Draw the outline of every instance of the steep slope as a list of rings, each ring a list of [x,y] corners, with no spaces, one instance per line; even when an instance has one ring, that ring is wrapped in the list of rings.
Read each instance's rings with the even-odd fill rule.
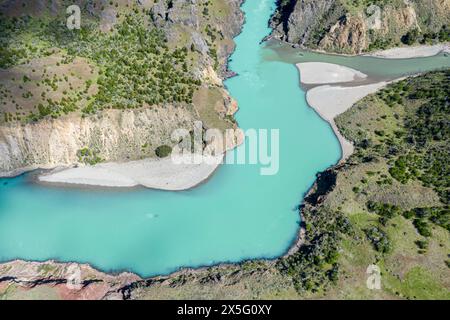
[[[9,175],[33,168],[82,163],[92,164],[101,161],[123,161],[154,157],[157,147],[174,144],[169,137],[175,128],[193,129],[193,121],[202,120],[206,128],[213,126],[222,129],[237,127],[231,115],[236,111],[235,103],[223,88],[222,79],[228,76],[227,59],[234,48],[233,38],[240,30],[244,17],[240,9],[241,0],[212,1],[153,1],[149,0],[91,1],[74,1],[81,9],[81,29],[69,30],[66,25],[68,15],[65,10],[74,2],[61,0],[28,2],[3,0],[0,4],[1,21],[0,26],[0,117],[0,175]],[[84,157],[87,149],[90,156]]]
[[[328,52],[355,54],[402,45],[425,44],[450,41],[449,35],[450,27],[450,1],[446,0],[348,0],[279,0],[277,11],[272,19],[271,24],[274,29],[273,37],[312,49],[324,50]]]

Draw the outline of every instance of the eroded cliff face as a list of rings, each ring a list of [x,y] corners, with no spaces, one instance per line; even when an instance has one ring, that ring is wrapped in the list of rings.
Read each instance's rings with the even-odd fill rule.
[[[77,111],[57,117],[46,116],[36,121],[25,120],[24,107],[16,103],[15,110],[0,110],[5,112],[0,119],[0,176],[9,176],[37,168],[49,168],[107,161],[121,162],[151,157],[155,157],[155,149],[162,145],[174,145],[170,135],[177,128],[193,129],[193,122],[199,120],[204,122],[206,126],[210,124],[225,128],[237,127],[232,117],[237,108],[235,103],[223,88],[222,80],[232,73],[227,68],[227,59],[234,49],[233,37],[240,32],[244,19],[240,6],[243,0],[208,1],[196,0],[184,0],[164,1],[140,0],[137,8],[146,13],[151,24],[165,33],[168,48],[183,48],[187,50],[191,64],[190,75],[202,83],[194,94],[193,103],[181,103],[149,105],[145,103],[139,109],[115,109],[111,106],[92,115],[87,115]],[[83,8],[87,8],[91,16],[99,16],[100,26],[103,32],[109,32],[118,21],[120,10],[129,10],[137,1],[120,0],[117,7],[108,5],[107,1],[95,1],[91,4],[81,1],[75,1]],[[63,2],[52,0],[50,10],[45,1],[37,1],[19,10],[15,2],[7,1],[0,2],[0,10],[11,16],[21,16],[21,14],[44,15],[48,12],[54,14],[66,11]],[[34,81],[34,76],[40,73],[40,69],[33,73],[25,66],[21,70]],[[195,98],[205,91],[212,92],[210,99]],[[83,82],[74,76],[74,80],[81,83],[73,84],[74,88],[83,87]],[[16,85],[14,78],[3,87],[8,88]],[[59,95],[64,88],[61,84],[55,92]],[[33,99],[40,98],[41,92],[35,91]],[[15,99],[13,92],[8,99]],[[35,101],[35,111],[39,101]],[[96,66],[92,66],[92,70],[97,70]],[[59,72],[53,65],[55,73]]]
[[[203,88],[202,92],[213,92],[217,94],[210,94],[208,99],[204,99],[198,94],[197,105],[180,105],[148,106],[135,110],[106,110],[87,117],[74,113],[54,119],[48,118],[35,122],[25,123],[15,122],[3,124],[0,128],[0,176],[13,176],[23,172],[40,168],[44,169],[65,166],[91,164],[98,162],[123,162],[156,157],[155,150],[162,145],[173,145],[172,134],[176,129],[194,130],[194,122],[201,121],[206,128],[221,124],[223,130],[230,128],[236,128],[236,124],[229,119],[237,110],[237,104],[224,90]]]
[[[240,9],[240,7],[244,0],[236,0],[214,1],[210,2],[214,9],[206,5],[204,1],[192,0],[176,0],[172,1],[158,1],[151,9],[151,17],[156,26],[165,30],[170,42],[177,43],[186,41],[186,37],[191,38],[187,41],[196,50],[202,53],[203,64],[212,66],[218,63],[219,75],[222,79],[229,73],[226,66],[229,55],[233,52],[235,47],[233,39],[240,31],[245,17]],[[214,19],[214,23],[206,26],[209,35],[213,32],[219,36],[205,37],[202,33],[205,24],[202,20],[202,16],[209,16]],[[211,55],[211,50],[216,50],[217,57]]]
[[[386,2],[373,0],[355,2],[344,0],[286,0],[279,2],[279,7],[272,19],[271,24],[274,30],[272,36],[278,39],[307,48],[339,53],[354,54],[401,45],[408,32],[417,32],[423,35],[431,35],[427,42],[438,41],[437,36],[444,26],[449,26],[450,22],[450,0],[432,0],[428,1],[416,0],[394,0]]]
[[[273,29],[273,36],[289,42],[302,45],[306,45],[309,39],[314,37],[313,33],[322,28],[325,23],[332,23],[324,20],[330,15],[330,20],[337,20],[344,14],[343,8],[337,5],[336,0],[303,0],[301,1],[280,1],[279,7],[271,22]],[[334,19],[332,17],[334,14]]]
[[[109,275],[96,270],[88,265],[64,263],[58,263],[53,261],[43,262],[27,262],[18,260],[0,265],[0,299],[36,299],[51,300],[55,299],[72,300],[119,300],[123,299],[122,289],[142,279],[134,274],[125,272],[117,275]]]
[[[21,171],[38,168],[49,168],[57,166],[65,166],[83,162],[82,150],[84,149],[99,157],[98,161],[121,161],[134,160],[155,156],[154,150],[159,146],[173,144],[170,138],[172,131],[178,128],[193,128],[193,121],[197,118],[192,108],[184,107],[165,106],[153,108],[143,108],[139,110],[108,110],[89,117],[83,117],[78,114],[73,114],[54,119],[44,119],[35,123],[19,124],[21,123],[6,124],[0,127],[0,174],[7,175],[13,175]]]
[[[280,275],[274,266],[274,262],[248,262],[245,269],[240,265],[223,265],[193,270],[189,269],[184,269],[170,275],[144,279],[134,274],[126,272],[114,275],[106,274],[87,265],[71,263],[58,263],[53,261],[41,262],[27,262],[18,260],[0,265],[0,299],[11,300],[21,299],[58,300],[135,300],[170,299],[262,299],[273,296],[273,291],[287,291],[291,298],[296,298],[295,292],[290,281]]]

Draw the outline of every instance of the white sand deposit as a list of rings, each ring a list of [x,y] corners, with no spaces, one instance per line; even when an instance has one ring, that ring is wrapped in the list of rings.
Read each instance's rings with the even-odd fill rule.
[[[89,185],[107,187],[126,187],[143,186],[156,189],[177,191],[189,189],[208,179],[218,167],[223,157],[218,157],[210,158],[214,164],[209,164],[205,162],[198,164],[177,164],[169,157],[159,160],[149,159],[124,163],[106,163],[93,166],[89,166],[66,169],[59,171],[56,170],[48,174],[42,175],[38,178],[41,182],[85,185]]]
[[[194,156],[190,154],[186,155],[172,156],[162,159],[147,159],[122,163],[103,163],[92,166],[86,166],[70,168],[59,168],[38,177],[39,181],[47,183],[68,184],[108,187],[128,187],[143,186],[149,188],[174,191],[178,191],[190,189],[200,184],[208,179],[223,162],[225,152],[233,149],[243,143],[245,137],[242,130],[236,130],[226,132],[225,141],[218,139],[210,142],[204,150],[204,156],[200,155]],[[218,156],[210,156],[214,154]]]
[[[369,56],[391,59],[401,59],[423,57],[427,57],[434,56],[442,52],[450,53],[450,46],[447,42],[447,44],[427,45],[420,46],[406,47],[394,48],[376,52],[368,55]]]
[[[346,160],[354,151],[354,147],[352,143],[344,138],[338,129],[334,121],[335,117],[349,109],[358,101],[368,95],[376,92],[391,82],[382,82],[366,85],[356,85],[355,80],[363,79],[367,77],[366,75],[357,70],[338,65],[326,63],[301,63],[296,65],[300,72],[301,82],[304,84],[324,84],[341,83],[346,82],[350,84],[354,81],[355,85],[346,87],[325,85],[313,88],[307,92],[307,100],[309,105],[324,119],[330,123],[341,145],[342,151],[342,161]],[[434,56],[442,52],[450,53],[450,46],[448,43],[429,46],[425,45],[421,46],[395,48],[373,53],[368,56],[390,59],[401,59]]]
[[[318,63],[303,63],[297,65],[300,72],[309,84],[322,84],[334,82],[348,82],[349,86],[329,85],[324,85],[315,87],[307,91],[306,98],[309,105],[325,120],[329,122],[337,137],[341,145],[342,151],[342,155],[341,162],[345,160],[354,152],[354,148],[353,144],[342,136],[337,127],[334,119],[339,115],[343,113],[353,106],[356,102],[368,95],[376,92],[390,83],[386,81],[364,85],[357,85],[357,79],[367,76],[356,70],[338,65]],[[341,72],[341,75],[333,75],[335,72]],[[351,86],[353,81],[354,86]]]
[[[103,186],[108,187],[132,187],[141,185],[146,187],[165,190],[184,190],[194,187],[212,175],[220,164],[175,164],[170,157],[162,160],[150,159],[125,163],[107,163],[91,166],[73,168],[57,171],[38,177],[41,182]],[[344,138],[339,131],[334,121],[335,117],[349,109],[358,101],[368,95],[374,93],[388,84],[388,81],[365,85],[357,85],[357,81],[368,78],[365,74],[357,70],[335,64],[312,62],[297,64],[301,77],[301,83],[312,85],[346,83],[355,84],[355,86],[324,85],[313,88],[307,92],[307,100],[310,106],[316,110],[321,117],[330,123],[342,147],[342,161],[348,158],[354,151],[354,145]],[[450,52],[449,45],[444,45],[396,48],[372,54],[372,56],[387,58],[408,58],[435,55],[443,51]]]
[[[330,123],[342,147],[342,161],[346,159],[353,153],[354,149],[353,144],[342,136],[337,127],[334,120],[339,114],[343,113],[354,105],[358,101],[368,95],[376,92],[380,89],[386,86],[389,82],[380,82],[374,84],[351,87],[345,87],[331,86],[327,85],[314,88],[308,91],[307,96],[307,102],[321,117]]]
[[[297,64],[300,74],[301,83],[306,84],[315,84],[336,83],[351,82],[356,80],[363,79],[367,78],[367,75],[357,70],[336,64],[316,62],[310,62],[306,63],[301,63]]]

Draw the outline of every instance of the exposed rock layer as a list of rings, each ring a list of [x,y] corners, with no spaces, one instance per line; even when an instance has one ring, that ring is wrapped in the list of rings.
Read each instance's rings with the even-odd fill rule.
[[[422,34],[439,32],[443,26],[449,26],[450,20],[448,13],[450,9],[450,2],[445,0],[434,0],[428,1],[416,0],[412,1],[394,0],[385,4],[375,1],[367,1],[362,4],[355,5],[348,1],[340,0],[288,0],[279,2],[279,8],[272,19],[273,37],[298,45],[312,49],[324,50],[330,52],[354,54],[401,45],[402,38],[410,31],[416,30]]]
[[[226,117],[229,108],[235,108],[234,103],[225,91],[221,89],[222,97],[212,103],[208,100],[200,113],[196,105],[167,105],[151,106],[145,105],[139,110],[107,110],[99,112],[95,115],[83,117],[77,112],[56,119],[46,118],[34,123],[25,123],[17,121],[0,123],[0,176],[9,176],[33,169],[75,165],[81,162],[80,150],[89,150],[101,161],[113,161],[120,162],[155,157],[155,149],[162,145],[173,145],[170,136],[174,129],[181,128],[192,129],[194,120],[202,120],[206,123],[209,119],[201,119],[205,108],[210,108],[214,117],[223,123],[231,122]],[[204,35],[205,14],[203,10],[205,1],[175,1],[138,1],[143,9],[149,10],[152,23],[165,31],[168,41],[168,45],[183,46],[202,53],[193,73],[194,77],[201,79],[205,87],[222,87],[222,79],[228,76],[227,59],[234,49],[233,37],[239,33],[244,19],[240,6],[243,0],[227,0],[220,3],[221,17],[213,17],[210,27],[220,33],[221,37],[212,42]],[[14,2],[2,2],[0,9],[12,15],[20,15],[20,11]],[[41,15],[46,9],[46,5],[42,1],[37,1],[23,10],[32,10],[31,14]],[[106,30],[115,23],[114,19],[100,16],[101,27]],[[64,7],[57,1],[52,1],[52,7],[58,12],[64,12]],[[86,6],[89,12],[94,16],[101,6]],[[223,105],[223,114],[214,110],[218,104]],[[218,51],[216,55],[211,54],[213,47]],[[79,2],[84,11],[85,3]]]
[[[147,156],[154,156],[152,149],[165,144],[171,144],[170,133],[178,127],[191,128],[195,117],[194,113],[186,107],[179,107],[167,106],[162,108],[120,111],[122,110],[109,110],[101,112],[97,115],[84,118],[79,115],[74,114],[55,119],[45,119],[36,123],[22,124],[18,123],[6,124],[0,127],[0,175],[11,175],[15,171],[42,167],[46,168],[80,163],[80,156],[79,151],[84,148],[88,148],[104,160],[117,161],[136,160]]]

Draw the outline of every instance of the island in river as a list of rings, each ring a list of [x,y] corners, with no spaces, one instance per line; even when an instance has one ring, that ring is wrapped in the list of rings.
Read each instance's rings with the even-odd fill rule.
[[[448,157],[448,133],[439,131],[439,124],[448,114],[445,109],[445,98],[448,94],[448,73],[443,71],[405,80],[391,85],[378,94],[369,96],[338,118],[336,122],[344,136],[355,144],[355,153],[344,164],[320,174],[316,184],[309,193],[301,210],[303,232],[297,247],[287,256],[276,260],[252,260],[238,264],[218,266],[194,270],[186,269],[171,275],[144,279],[131,274],[112,276],[96,271],[85,265],[81,266],[81,289],[67,290],[67,273],[73,265],[54,262],[32,263],[17,261],[0,265],[2,295],[7,298],[38,296],[45,298],[123,298],[128,299],[165,298],[285,298],[316,297],[343,298],[448,298],[448,234],[445,216],[448,212],[445,204],[448,187],[437,178],[436,166],[422,167],[424,163]],[[383,291],[373,291],[366,288],[366,268],[371,264],[378,264],[383,272]],[[424,155],[422,144],[412,145],[408,143],[411,137],[431,146],[435,153],[426,161],[420,160]],[[435,106],[436,123],[424,117],[431,106]],[[417,129],[425,123],[436,137]],[[414,153],[412,159],[401,157],[409,150]]]

